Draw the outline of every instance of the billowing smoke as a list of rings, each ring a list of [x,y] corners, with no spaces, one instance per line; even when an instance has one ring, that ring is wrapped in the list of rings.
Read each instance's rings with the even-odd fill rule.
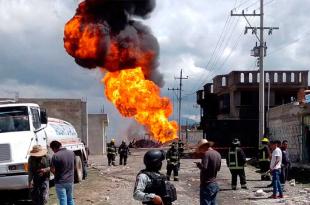
[[[86,68],[91,69],[98,67],[103,68],[111,72],[123,69],[134,68],[138,66],[142,67],[143,72],[146,78],[152,80],[159,86],[163,86],[163,77],[156,68],[158,67],[159,46],[157,40],[152,34],[149,28],[133,18],[139,18],[146,19],[155,7],[155,0],[86,0],[80,3],[75,15],[66,25],[64,41],[67,52],[75,58],[76,63]]]

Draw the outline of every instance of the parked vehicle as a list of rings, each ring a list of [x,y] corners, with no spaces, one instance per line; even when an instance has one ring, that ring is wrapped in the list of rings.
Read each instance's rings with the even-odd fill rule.
[[[50,156],[54,153],[49,148],[49,143],[54,140],[60,141],[65,148],[72,150],[75,154],[75,182],[80,182],[83,178],[83,169],[86,169],[85,165],[87,160],[87,155],[84,144],[80,140],[74,127],[69,123],[59,119],[51,118],[47,118],[46,111],[40,108],[39,105],[31,103],[14,103],[10,104],[0,104],[0,190],[20,190],[28,188],[28,164],[29,152],[34,145],[40,145],[47,148]]]

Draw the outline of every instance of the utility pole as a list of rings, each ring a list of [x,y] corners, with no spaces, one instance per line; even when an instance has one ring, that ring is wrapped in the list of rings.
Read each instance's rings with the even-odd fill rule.
[[[258,143],[261,143],[260,142],[263,137],[265,133],[265,89],[264,64],[264,58],[266,55],[267,45],[266,47],[266,42],[264,42],[264,30],[268,30],[268,35],[271,35],[273,30],[277,30],[280,28],[278,27],[264,27],[264,1],[260,0],[260,12],[261,13],[257,14],[254,9],[253,14],[245,14],[243,9],[241,14],[234,14],[232,10],[231,12],[231,16],[243,16],[246,20],[249,25],[245,27],[245,31],[244,34],[246,34],[248,30],[252,30],[252,34],[254,34],[258,40],[259,42],[259,47],[256,45],[253,49],[251,55],[258,58],[258,64],[260,76],[259,87],[259,139]],[[260,18],[260,26],[258,27],[253,27],[251,26],[249,20],[248,22],[247,16],[259,16]],[[259,38],[257,35],[257,30],[260,30],[260,33]]]
[[[179,106],[178,107],[178,116],[179,132],[179,139],[181,139],[181,112],[182,96],[182,80],[187,79],[188,79],[188,76],[184,77],[183,78],[182,68],[180,72],[180,77],[174,78],[179,80],[179,88],[168,88],[168,90],[177,91],[179,91],[178,102]]]

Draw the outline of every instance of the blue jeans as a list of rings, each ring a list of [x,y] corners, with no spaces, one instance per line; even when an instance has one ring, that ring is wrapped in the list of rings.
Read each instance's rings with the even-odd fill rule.
[[[217,194],[219,190],[219,187],[217,183],[215,182],[213,182],[206,185],[201,185],[200,188],[200,205],[217,205],[216,198]]]
[[[66,183],[62,184],[55,184],[56,191],[59,202],[60,205],[74,205],[73,194],[73,183]]]
[[[272,178],[273,190],[273,194],[275,197],[278,191],[279,193],[279,195],[283,195],[282,189],[280,181],[280,175],[281,173],[279,169],[275,170],[273,170],[272,173]]]

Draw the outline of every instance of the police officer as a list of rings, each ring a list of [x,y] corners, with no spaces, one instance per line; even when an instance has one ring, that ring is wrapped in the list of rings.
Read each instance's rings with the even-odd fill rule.
[[[268,138],[264,137],[261,141],[261,145],[262,144],[259,150],[259,155],[258,157],[259,161],[259,165],[261,173],[261,180],[270,180],[270,175],[265,173],[270,170],[270,159],[271,155],[270,151],[269,146],[268,147],[269,142]]]
[[[120,161],[119,163],[120,165],[124,164],[124,167],[127,163],[127,159],[129,152],[129,147],[127,146],[125,141],[123,140],[120,146],[119,147],[118,152],[120,157]]]
[[[110,143],[109,143],[107,147],[107,151],[108,165],[111,166],[111,163],[114,167],[115,165],[115,158],[117,154],[117,150],[115,146],[115,141],[113,138]]]
[[[170,179],[172,171],[173,171],[174,179],[174,181],[178,181],[178,172],[180,164],[180,161],[178,149],[176,147],[177,143],[175,142],[174,141],[171,145],[170,149],[168,150],[166,155],[167,163],[167,180],[170,181]]]
[[[184,148],[184,144],[180,138],[178,142],[178,147],[179,155],[182,156],[183,156]]]
[[[149,150],[144,156],[144,163],[146,167],[145,169],[141,170],[137,176],[133,195],[134,199],[140,201],[144,204],[153,205],[172,205],[172,202],[176,200],[176,190],[173,185],[166,181],[166,177],[159,172],[162,166],[162,162],[165,158],[164,150]]]
[[[240,143],[239,139],[234,139],[230,148],[229,147],[229,152],[227,156],[227,165],[230,170],[232,177],[232,189],[235,190],[236,190],[237,186],[237,177],[239,174],[241,187],[243,189],[247,189],[246,182],[246,178],[244,168],[246,161],[246,157],[243,151],[240,147]]]

